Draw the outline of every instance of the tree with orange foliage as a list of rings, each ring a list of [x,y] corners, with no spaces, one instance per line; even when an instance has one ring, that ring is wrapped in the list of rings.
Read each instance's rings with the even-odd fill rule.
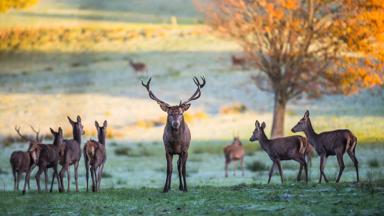
[[[6,12],[12,9],[23,9],[31,6],[37,3],[39,1],[37,0],[0,0],[0,13],[2,12]]]
[[[242,48],[249,64],[260,71],[253,78],[260,89],[274,92],[274,106],[272,130],[272,137],[283,136],[285,110],[287,102],[292,99],[305,95],[309,97],[318,97],[324,94],[353,94],[364,88],[369,88],[383,84],[384,48],[384,4],[382,0],[243,0],[209,0],[202,3],[201,0],[195,3],[198,9],[204,13],[206,22],[216,32],[223,36],[237,41]]]

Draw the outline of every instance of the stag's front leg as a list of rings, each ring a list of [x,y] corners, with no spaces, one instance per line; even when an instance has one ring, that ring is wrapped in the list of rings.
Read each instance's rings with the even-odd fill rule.
[[[182,181],[182,166],[181,161],[182,161],[181,157],[183,156],[179,155],[179,158],[177,162],[178,171],[179,181],[179,190],[182,191],[184,189]]]
[[[173,155],[171,153],[167,152],[166,154],[167,166],[167,172],[166,181],[164,187],[163,192],[168,192],[170,189],[172,173],[172,163]]]
[[[182,169],[182,173],[184,184],[184,190],[182,191],[186,192],[188,191],[187,187],[186,176],[186,163],[188,158],[188,154],[186,151],[183,155],[182,160],[183,165]]]
[[[233,160],[234,168],[234,174],[232,175],[236,176],[236,172],[238,167],[237,164],[237,160]]]

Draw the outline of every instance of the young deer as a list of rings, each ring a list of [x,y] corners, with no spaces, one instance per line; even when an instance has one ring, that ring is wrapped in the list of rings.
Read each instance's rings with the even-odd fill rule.
[[[12,152],[10,159],[10,162],[14,179],[14,191],[19,191],[19,183],[21,179],[22,173],[26,173],[25,179],[25,183],[23,189],[23,193],[25,193],[26,189],[26,185],[28,185],[28,189],[30,189],[30,183],[29,178],[30,174],[34,168],[39,158],[40,152],[41,149],[39,147],[26,152],[22,151],[16,151]],[[36,138],[35,140],[31,140],[29,139],[25,136],[21,134],[20,129],[15,126],[15,129],[19,136],[24,140],[29,142],[29,148],[36,142],[40,142],[39,137],[39,132],[38,132],[33,129],[36,133]]]
[[[309,113],[308,109],[305,113],[303,118],[292,128],[292,132],[296,133],[297,132],[303,131],[308,139],[309,143],[314,146],[316,151],[320,157],[320,174],[319,183],[321,183],[323,177],[326,182],[329,182],[325,175],[324,170],[325,162],[327,157],[331,155],[336,155],[340,167],[338,176],[336,182],[339,182],[343,171],[345,167],[344,165],[343,156],[346,151],[354,164],[356,172],[357,182],[359,182],[358,160],[356,159],[355,152],[356,147],[357,143],[357,138],[353,135],[351,131],[347,129],[324,132],[317,134],[314,130],[312,126],[311,121],[309,117]]]
[[[231,161],[235,162],[234,163],[234,176],[236,176],[237,165],[237,161],[240,160],[241,168],[242,172],[242,176],[244,176],[244,155],[245,153],[244,148],[239,138],[240,137],[234,137],[233,143],[224,147],[225,163],[225,177],[229,176],[228,175],[228,166]]]
[[[147,71],[147,67],[145,63],[137,62],[132,61],[134,60],[129,59],[129,63],[132,68],[133,68],[136,73],[145,72]]]
[[[51,185],[50,192],[52,192],[55,176],[57,178],[59,190],[60,192],[60,181],[58,173],[58,167],[57,169],[59,163],[60,157],[63,151],[63,132],[60,126],[56,133],[51,127],[50,130],[54,138],[53,144],[44,144],[35,142],[30,148],[29,151],[33,151],[36,147],[41,149],[39,158],[37,164],[38,168],[39,168],[35,176],[37,185],[38,192],[41,192],[40,185],[40,177],[43,171],[45,175],[45,191],[48,192],[48,176],[47,174],[48,168],[53,168],[54,173],[53,173]]]
[[[268,183],[270,183],[271,177],[273,173],[275,165],[277,165],[281,179],[282,184],[283,182],[283,174],[280,161],[283,160],[294,160],[300,163],[300,169],[297,178],[300,182],[302,169],[304,166],[306,181],[307,183],[308,179],[307,164],[305,158],[305,154],[307,147],[307,141],[305,137],[299,136],[294,136],[284,137],[273,139],[268,139],[265,134],[264,130],[266,126],[265,121],[260,125],[256,119],[255,125],[255,129],[250,139],[251,142],[258,140],[262,148],[268,155],[273,162],[269,175]]]
[[[91,172],[92,184],[92,191],[95,192],[100,191],[100,185],[104,166],[106,159],[106,154],[105,143],[106,135],[107,121],[104,121],[102,128],[96,120],[95,124],[97,131],[98,137],[98,141],[93,140],[89,140],[85,145],[83,151],[85,163],[86,171],[86,191],[88,192],[89,171]]]
[[[81,137],[84,133],[83,125],[82,125],[80,116],[77,116],[77,120],[76,122],[72,120],[68,115],[67,117],[69,121],[72,126],[73,134],[73,139],[69,140],[65,139],[63,141],[65,145],[64,154],[62,158],[61,159],[60,163],[62,166],[62,168],[60,172],[61,192],[65,191],[64,190],[64,186],[63,181],[65,171],[67,174],[67,181],[68,188],[67,186],[67,191],[70,192],[70,179],[69,166],[73,165],[74,167],[74,171],[76,186],[76,192],[78,192],[78,169],[79,163],[81,156]]]
[[[163,135],[163,139],[165,150],[165,154],[167,162],[167,174],[166,181],[164,187],[163,192],[167,192],[171,189],[172,166],[172,160],[174,154],[178,154],[179,158],[177,163],[178,167],[178,172],[180,184],[178,189],[187,193],[186,172],[186,164],[188,156],[188,149],[190,145],[191,138],[191,134],[189,129],[184,119],[183,113],[188,110],[190,106],[190,102],[197,99],[201,96],[201,88],[203,88],[206,82],[204,77],[202,77],[202,82],[201,84],[198,78],[194,77],[193,80],[197,87],[196,91],[193,94],[189,99],[183,102],[181,100],[179,105],[172,106],[165,102],[157,98],[154,94],[150,89],[151,77],[145,85],[143,81],[142,84],[147,90],[151,99],[156,101],[160,106],[163,111],[167,113],[167,121],[165,126]]]

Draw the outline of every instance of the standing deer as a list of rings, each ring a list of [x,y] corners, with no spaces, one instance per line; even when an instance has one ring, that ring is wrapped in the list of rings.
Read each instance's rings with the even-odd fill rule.
[[[135,62],[131,59],[129,59],[129,63],[132,68],[133,68],[136,73],[145,72],[147,71],[147,67],[145,63],[139,62]]]
[[[105,144],[106,135],[107,121],[104,121],[102,128],[96,120],[95,124],[97,131],[98,137],[98,141],[93,140],[89,140],[85,145],[83,151],[85,163],[86,171],[86,191],[88,192],[89,171],[91,172],[92,184],[92,192],[96,192],[100,190],[100,185],[104,166],[106,159],[106,153]]]
[[[273,162],[269,175],[268,184],[270,183],[271,177],[273,173],[275,165],[277,165],[281,179],[282,184],[283,182],[283,174],[280,161],[283,160],[294,160],[300,163],[300,169],[297,178],[300,182],[302,170],[303,166],[305,171],[306,183],[308,180],[307,163],[305,159],[305,154],[307,147],[307,141],[305,137],[299,136],[295,136],[283,137],[272,139],[268,139],[264,131],[266,125],[264,121],[261,125],[256,119],[255,125],[255,129],[250,139],[251,142],[258,140],[262,148],[268,155]]]
[[[57,169],[59,163],[60,157],[63,151],[63,132],[60,126],[56,133],[51,127],[50,130],[54,138],[53,145],[48,144],[44,144],[35,142],[30,148],[29,151],[33,151],[33,149],[41,147],[40,155],[37,164],[38,168],[39,168],[35,176],[38,192],[42,191],[40,190],[40,176],[44,171],[45,177],[45,191],[48,192],[48,176],[47,174],[48,168],[53,168],[54,173],[53,173],[51,185],[50,192],[52,192],[54,180],[55,176],[57,178],[59,190],[60,192],[60,181],[58,173],[58,167]]]
[[[244,148],[239,138],[240,137],[234,137],[232,144],[225,146],[224,150],[225,160],[225,177],[229,176],[228,175],[228,166],[231,161],[235,162],[234,163],[234,176],[236,176],[237,165],[237,161],[240,160],[241,168],[242,172],[242,176],[244,176],[244,155],[245,153]]]
[[[325,175],[324,170],[326,158],[331,155],[336,155],[340,167],[338,176],[336,182],[339,182],[343,171],[345,167],[343,159],[344,154],[346,151],[354,164],[356,172],[357,182],[359,182],[358,160],[356,159],[355,152],[356,147],[357,143],[357,139],[350,130],[346,129],[323,132],[318,134],[313,129],[309,115],[308,109],[305,113],[303,118],[291,129],[294,133],[302,131],[304,132],[310,144],[314,145],[316,151],[320,157],[320,174],[319,183],[321,183],[323,177],[326,182],[329,182]]]
[[[16,151],[12,152],[10,159],[10,162],[14,179],[14,191],[19,191],[19,183],[21,179],[22,173],[26,173],[25,180],[25,184],[23,189],[23,193],[25,193],[26,188],[26,185],[28,185],[28,189],[30,189],[30,183],[29,178],[30,174],[36,165],[38,161],[40,153],[41,148],[37,147],[29,151],[23,152],[25,151]],[[40,142],[39,136],[39,132],[38,132],[33,129],[36,133],[36,139],[32,140],[25,136],[21,134],[20,129],[15,126],[15,129],[19,136],[24,140],[29,142],[30,149],[34,142]]]
[[[78,169],[79,163],[81,156],[81,136],[84,135],[84,131],[80,116],[78,114],[77,119],[77,121],[73,121],[68,115],[67,117],[72,127],[73,135],[73,139],[69,140],[65,139],[63,141],[65,145],[64,154],[60,162],[62,166],[60,173],[61,192],[65,191],[64,190],[64,184],[63,182],[64,174],[66,171],[67,177],[67,191],[70,192],[70,175],[69,168],[72,164],[74,167],[74,171],[76,186],[76,192],[78,192]]]
[[[231,55],[231,59],[233,67],[234,66],[239,66],[243,69],[245,69],[246,61],[245,57],[239,57],[235,55]]]
[[[191,138],[191,134],[189,129],[184,119],[183,113],[188,110],[190,106],[190,102],[197,99],[201,96],[201,88],[203,88],[206,82],[204,77],[201,77],[202,81],[201,84],[198,78],[194,77],[193,80],[197,87],[196,91],[193,94],[189,99],[183,102],[181,100],[179,105],[172,106],[165,102],[157,98],[154,94],[150,89],[151,77],[145,85],[142,81],[142,84],[148,92],[151,99],[156,101],[160,106],[163,111],[167,113],[167,121],[165,126],[163,135],[163,139],[165,150],[165,154],[167,162],[167,172],[166,181],[164,187],[163,192],[167,192],[171,189],[172,165],[173,154],[178,154],[179,158],[177,162],[179,179],[180,183],[179,190],[187,192],[186,173],[186,164],[188,156],[188,149],[190,145]]]

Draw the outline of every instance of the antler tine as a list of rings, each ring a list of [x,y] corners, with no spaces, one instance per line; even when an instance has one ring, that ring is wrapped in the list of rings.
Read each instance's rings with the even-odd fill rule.
[[[41,129],[37,130],[31,125],[30,124],[31,129],[36,133],[36,141],[40,141],[39,136],[40,130]]]
[[[142,85],[146,88],[149,94],[149,96],[151,99],[156,101],[157,103],[162,104],[169,106],[169,104],[163,101],[156,97],[152,91],[150,89],[150,83],[152,78],[150,78],[147,82],[147,84],[143,84],[145,83],[142,81]]]
[[[201,84],[199,80],[197,77],[193,77],[193,80],[197,87],[196,91],[193,94],[187,101],[180,103],[180,105],[185,104],[193,100],[194,100],[198,99],[201,95],[201,88],[203,88],[205,86],[206,82],[204,76],[201,76],[202,82]]]
[[[20,137],[26,141],[30,141],[28,138],[21,134],[20,129],[20,127],[15,126],[15,130]]]

